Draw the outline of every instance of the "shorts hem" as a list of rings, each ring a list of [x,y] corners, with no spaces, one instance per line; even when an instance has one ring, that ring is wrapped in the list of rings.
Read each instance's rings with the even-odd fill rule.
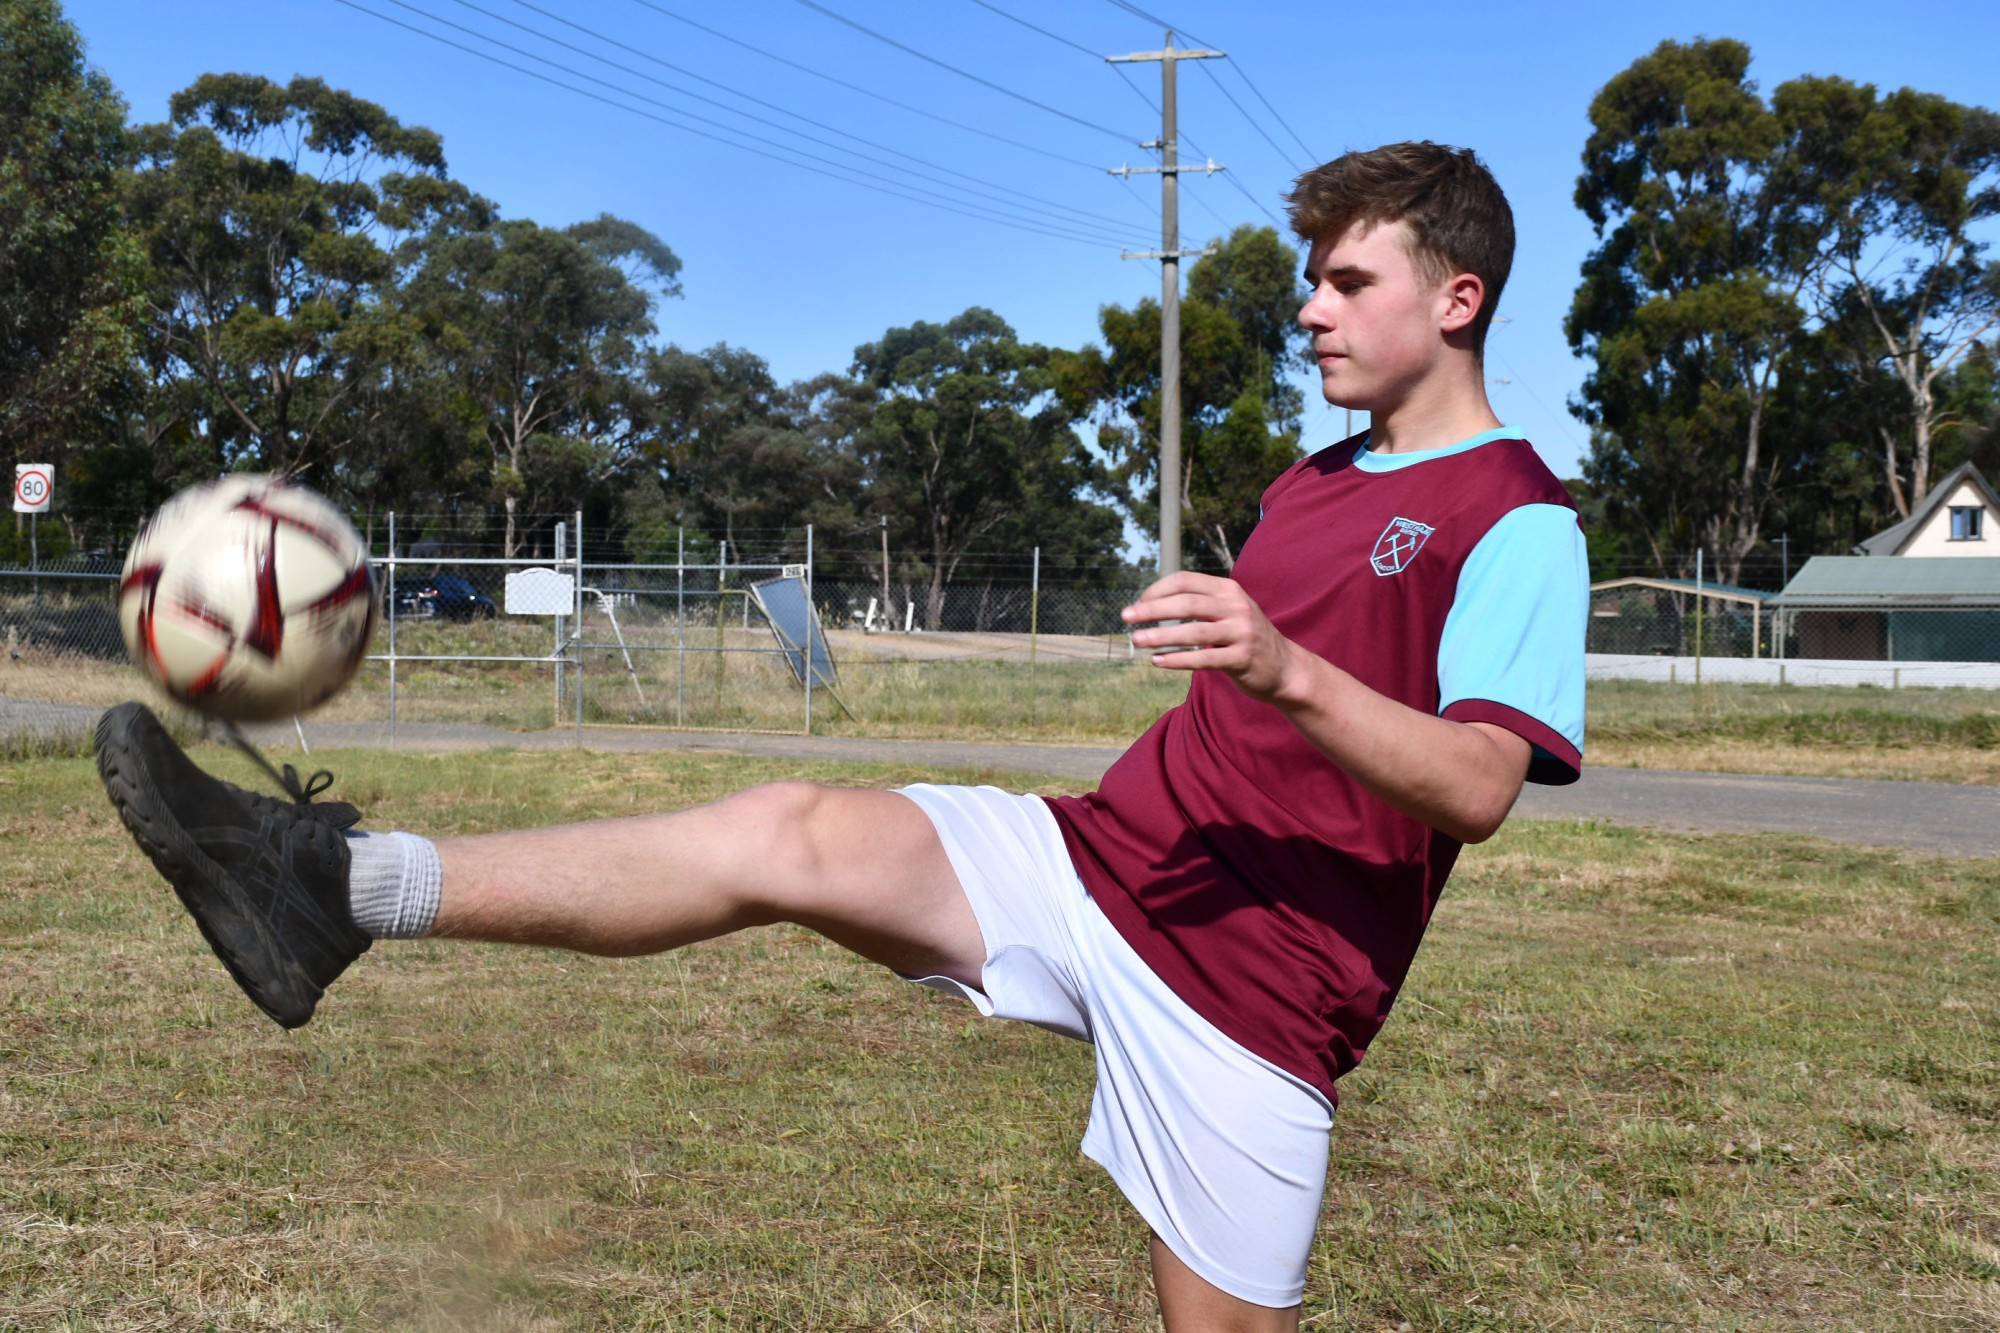
[[[1280,1289],[1262,1286],[1216,1271],[1207,1260],[1189,1252],[1177,1228],[1163,1215],[1157,1215],[1153,1192],[1146,1188],[1136,1188],[1092,1141],[1092,1135],[1086,1134],[1080,1146],[1081,1154],[1104,1169],[1129,1204],[1141,1216],[1154,1236],[1164,1244],[1196,1275],[1230,1296],[1265,1308],[1288,1309],[1302,1304],[1305,1284],[1302,1280],[1295,1288]]]

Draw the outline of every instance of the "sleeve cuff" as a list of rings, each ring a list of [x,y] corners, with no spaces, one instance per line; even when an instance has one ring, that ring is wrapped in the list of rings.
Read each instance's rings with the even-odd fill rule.
[[[1545,785],[1566,785],[1577,781],[1581,772],[1581,752],[1567,738],[1545,723],[1509,706],[1484,699],[1463,699],[1450,704],[1440,713],[1443,718],[1459,722],[1483,722],[1501,727],[1529,741],[1533,751],[1526,777],[1527,781]]]

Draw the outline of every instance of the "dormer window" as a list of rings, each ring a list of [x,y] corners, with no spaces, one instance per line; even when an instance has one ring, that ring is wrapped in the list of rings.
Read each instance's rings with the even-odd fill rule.
[[[1950,541],[1972,541],[1983,540],[1983,527],[1984,509],[1981,505],[1950,508]]]

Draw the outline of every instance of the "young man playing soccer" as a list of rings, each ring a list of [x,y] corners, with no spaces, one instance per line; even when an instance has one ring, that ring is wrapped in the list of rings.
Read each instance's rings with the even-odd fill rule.
[[[1496,183],[1468,151],[1406,143],[1341,158],[1302,177],[1289,199],[1312,293],[1303,310],[1329,403],[1371,412],[1371,432],[1310,456],[1275,480],[1231,578],[1181,573],[1157,581],[1124,614],[1158,668],[1193,672],[1187,702],[1164,715],[1087,796],[1049,801],[987,789],[916,786],[896,793],[777,783],[678,813],[431,843],[409,834],[359,835],[352,806],[249,796],[200,772],[136,703],[113,710],[98,727],[99,764],[114,804],[247,993],[285,1026],[306,1022],[324,988],[376,938],[428,935],[548,945],[607,955],[644,954],[779,920],[803,924],[905,976],[963,994],[983,1012],[1035,1022],[1095,1043],[1098,1079],[1083,1151],[1106,1167],[1152,1229],[1155,1282],[1169,1330],[1295,1328],[1324,1179],[1335,1087],[1385,1019],[1461,844],[1492,835],[1527,780],[1573,781],[1580,763],[1587,574],[1575,515],[1563,488],[1485,400],[1480,350],[1513,253],[1512,216]]]

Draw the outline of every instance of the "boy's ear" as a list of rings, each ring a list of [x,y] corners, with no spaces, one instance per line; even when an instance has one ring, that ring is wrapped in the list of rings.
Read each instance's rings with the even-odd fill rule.
[[[1484,283],[1476,274],[1461,272],[1448,279],[1441,288],[1443,308],[1440,331],[1448,335],[1458,333],[1469,328],[1484,302]]]

